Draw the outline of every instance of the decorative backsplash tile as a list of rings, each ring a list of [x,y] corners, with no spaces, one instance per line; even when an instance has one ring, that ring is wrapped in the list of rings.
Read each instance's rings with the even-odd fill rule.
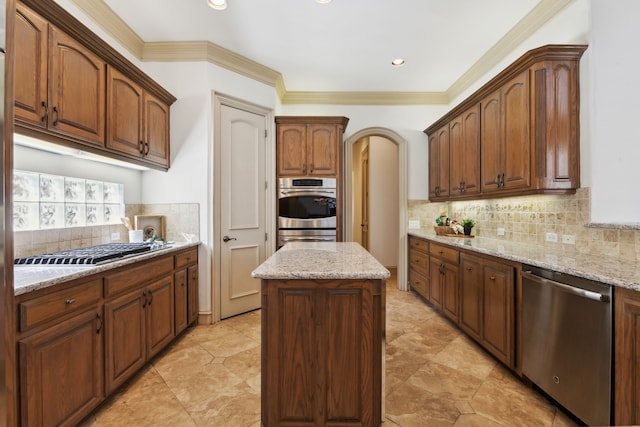
[[[52,229],[90,225],[118,224],[124,213],[124,185],[117,183],[103,182],[78,178],[15,170],[13,180],[14,208],[13,212],[14,230],[27,230]]]

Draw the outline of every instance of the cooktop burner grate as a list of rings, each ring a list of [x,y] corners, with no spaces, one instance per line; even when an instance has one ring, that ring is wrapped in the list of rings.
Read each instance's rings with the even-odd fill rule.
[[[149,251],[152,246],[148,243],[110,243],[84,248],[68,250],[47,254],[29,256],[15,259],[14,265],[45,265],[49,266],[62,265],[94,265],[126,256]]]

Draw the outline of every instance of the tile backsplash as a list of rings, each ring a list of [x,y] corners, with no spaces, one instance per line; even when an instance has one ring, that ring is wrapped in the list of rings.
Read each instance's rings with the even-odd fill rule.
[[[459,220],[466,218],[475,219],[477,223],[472,234],[480,236],[546,245],[557,251],[577,252],[598,255],[613,256],[624,260],[635,261],[640,260],[640,227],[635,225],[623,226],[622,225],[590,224],[590,192],[588,188],[581,188],[573,195],[539,195],[457,202],[433,203],[422,200],[410,200],[408,204],[408,220],[420,220],[422,227],[427,228],[435,225],[435,219],[445,210],[450,217]],[[545,242],[546,232],[557,233],[558,243]],[[575,236],[575,245],[562,243],[562,235]],[[505,236],[497,236],[498,227],[505,229]]]
[[[14,232],[14,258],[84,247],[113,242],[128,242],[128,230],[123,224],[111,224],[109,225],[91,226]],[[183,242],[185,239],[182,233],[194,235],[199,240],[199,203],[191,204],[177,204],[125,205],[125,215],[131,219],[132,223],[135,215],[165,215],[166,236],[167,240]],[[119,233],[120,238],[116,240],[111,240],[113,233]]]

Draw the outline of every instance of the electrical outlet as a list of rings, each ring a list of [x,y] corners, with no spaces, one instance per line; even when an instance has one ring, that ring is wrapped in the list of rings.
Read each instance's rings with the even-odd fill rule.
[[[575,235],[562,235],[562,243],[564,244],[568,244],[575,245]]]
[[[550,242],[557,243],[558,241],[558,237],[557,233],[547,232],[546,235],[546,239],[545,237],[546,242]]]
[[[505,234],[505,229],[501,227],[498,227],[497,230],[497,235],[500,236],[504,236]]]
[[[116,241],[120,239],[120,234],[119,232],[115,232],[111,234],[111,239],[112,241]]]
[[[419,229],[420,227],[420,221],[418,220],[409,220],[409,229]]]

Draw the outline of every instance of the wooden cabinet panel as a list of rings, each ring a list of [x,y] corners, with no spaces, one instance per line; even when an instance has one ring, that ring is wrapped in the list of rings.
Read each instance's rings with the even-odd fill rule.
[[[442,312],[442,281],[441,277],[444,266],[442,261],[434,257],[429,257],[429,302],[435,307]]]
[[[410,251],[419,251],[424,253],[428,253],[429,243],[426,239],[418,238],[414,236],[408,236],[409,243],[409,247]]]
[[[505,364],[509,366],[513,366],[513,335],[514,313],[514,272],[512,267],[492,262],[485,262],[484,268],[483,313],[483,327],[484,333],[483,342],[486,348]]]
[[[199,308],[199,300],[198,295],[199,291],[198,270],[198,264],[188,267],[188,277],[187,281],[188,291],[187,300],[188,324],[190,325],[198,320]]]
[[[47,80],[48,58],[48,22],[19,3],[16,6],[15,33],[15,65],[14,80],[15,102],[15,115],[16,119],[30,122],[37,126],[46,127],[48,122],[46,115],[47,107]]]
[[[307,171],[307,166],[306,129],[306,125],[283,125],[278,125],[277,138],[277,174],[281,177],[291,176],[293,177],[306,175]]]
[[[338,162],[337,152],[339,148],[339,137],[338,130],[335,125],[316,125],[307,125],[307,148],[308,174],[314,176],[334,176],[337,174]]]
[[[478,194],[480,191],[480,105],[477,104],[453,120],[450,124],[450,191],[449,195],[453,197]]]
[[[623,288],[615,288],[615,294],[614,319],[615,323],[614,340],[615,367],[614,392],[614,417],[615,425],[640,425],[640,292]]]
[[[429,282],[426,276],[419,273],[413,269],[409,269],[409,282],[412,290],[416,292],[424,298],[428,300],[430,299],[429,290]]]
[[[52,327],[19,341],[22,418],[22,426],[75,426],[103,399],[104,393],[102,318],[101,310],[96,308],[78,315],[61,324]]]
[[[262,420],[264,425],[274,426],[283,425],[310,426],[325,425],[358,426],[378,425],[381,421],[381,392],[383,306],[383,281],[374,280],[348,281],[298,281],[262,280],[263,308],[262,340],[263,344],[262,395]]]
[[[526,188],[530,187],[530,131],[529,126],[530,122],[529,105],[530,99],[529,90],[529,70],[520,74],[505,85],[502,90],[502,114],[504,138],[502,142],[502,148],[504,155],[502,159],[503,166],[502,189]]]
[[[198,248],[193,248],[175,255],[175,268],[180,269],[187,266],[198,262]]]
[[[409,265],[410,269],[414,270],[420,274],[424,275],[424,276],[428,275],[429,264],[428,261],[428,254],[422,253],[415,251],[410,251],[409,258]]]
[[[460,302],[460,328],[477,341],[481,343],[483,331],[483,278],[482,261],[480,258],[463,254],[461,258]]]
[[[502,154],[501,153],[502,148],[503,134],[501,126],[501,101],[500,92],[498,91],[491,94],[481,101],[481,148],[482,152],[481,161],[481,172],[482,178],[481,183],[483,192],[498,190],[501,186],[501,181],[503,170]]]
[[[449,197],[449,172],[450,166],[449,162],[450,158],[449,129],[449,124],[435,131],[429,138],[429,198],[436,200]]]
[[[174,320],[174,296],[173,275],[158,280],[147,286],[147,343],[148,347],[147,352],[147,358],[150,358],[167,345],[175,337]]]
[[[105,106],[106,78],[106,63],[68,35],[50,26],[50,56],[49,101],[50,105],[49,120],[49,127],[60,133],[75,137],[84,143],[101,147],[105,145]]]
[[[160,258],[141,263],[131,267],[121,268],[116,272],[107,274],[104,279],[105,289],[105,296],[108,297],[114,296],[120,293],[139,286],[154,278],[172,273],[174,264],[173,257],[169,256],[165,256]]]
[[[146,294],[143,289],[139,289],[106,303],[104,307],[106,328],[105,343],[105,387],[108,395],[142,367],[146,360],[146,319],[145,321]]]
[[[144,114],[143,118],[144,132],[144,136],[143,140],[145,149],[144,154],[144,159],[149,162],[152,162],[167,168],[169,167],[170,159],[170,132],[169,128],[170,122],[170,117],[169,106],[156,97],[146,92],[144,94]]]
[[[442,285],[442,311],[447,317],[457,324],[459,321],[459,271],[458,266],[455,266],[448,263],[443,263],[442,266],[443,266],[441,275]]]
[[[107,70],[107,88],[108,122],[106,142],[106,147],[122,153],[141,157],[144,152],[143,135],[143,89],[129,78],[114,68],[109,66]]]
[[[429,248],[429,252],[432,257],[438,258],[450,263],[458,265],[459,260],[459,252],[457,249],[450,247],[431,242]]]
[[[176,335],[180,334],[184,330],[185,330],[188,324],[188,315],[187,310],[188,298],[187,275],[187,269],[177,271],[174,275],[174,285],[175,319],[174,326]]]
[[[429,261],[428,252],[429,244],[427,240],[413,236],[409,236],[409,283],[412,289],[429,301]]]

